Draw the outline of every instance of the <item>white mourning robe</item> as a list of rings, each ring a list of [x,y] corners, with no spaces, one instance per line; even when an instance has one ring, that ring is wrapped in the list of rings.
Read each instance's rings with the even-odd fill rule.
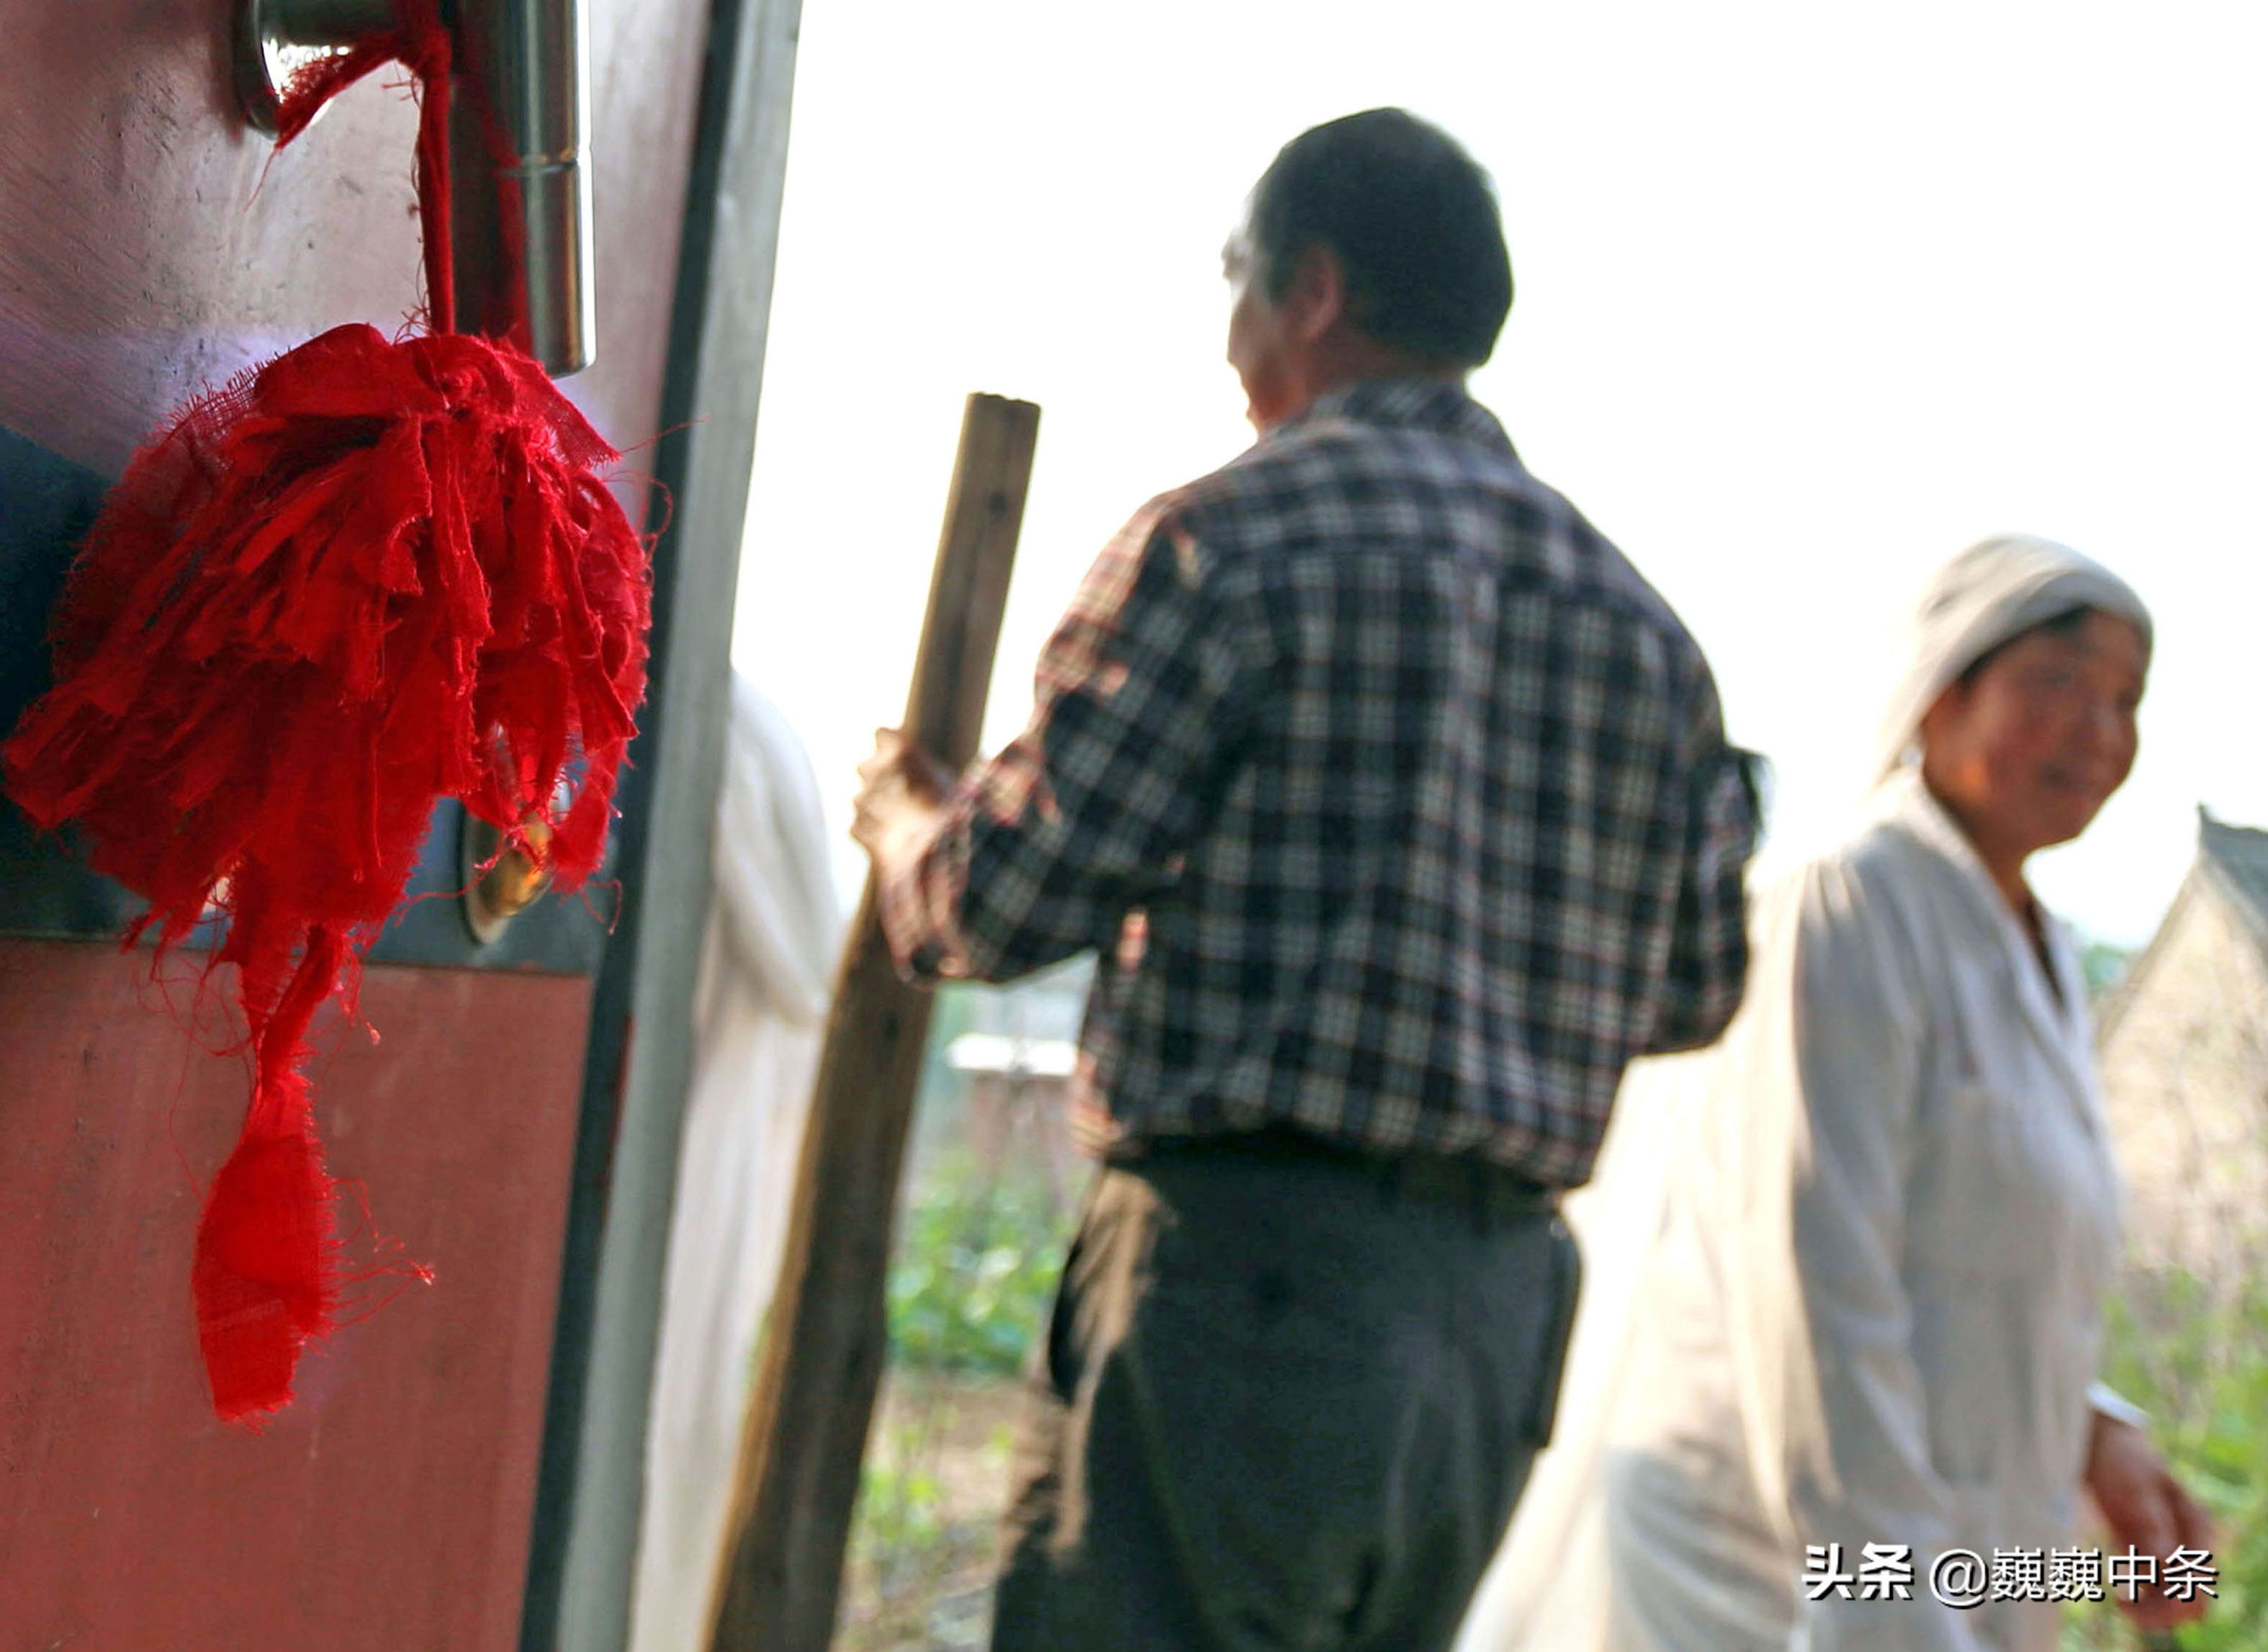
[[[759,1332],[778,1272],[804,1126],[844,925],[831,875],[822,808],[809,760],[792,728],[747,679],[736,676],[714,856],[715,899],[706,933],[694,1008],[694,1068],[682,1132],[650,1422],[630,1647],[633,1652],[706,1652],[709,1612]]]
[[[2102,1300],[2118,1252],[2118,1185],[2095,1083],[2083,982],[2066,931],[2046,918],[2048,968],[1952,819],[1909,769],[1885,782],[1862,830],[1764,896],[1749,998],[1690,1107],[1601,1462],[1614,1652],[2053,1652],[2060,1607],[2007,1600],[1956,1611],[1931,1598],[1927,1568],[1941,1550],[2072,1547],[2095,1403],[2119,1405],[2095,1390]],[[1868,1544],[1906,1545],[1916,1565],[1911,1602],[1808,1597],[1803,1547],[1836,1543],[1853,1573]]]
[[[2117,575],[2067,547],[2029,535],[1999,535],[1968,547],[1933,574],[1911,616],[1903,668],[1885,704],[1875,761],[1884,782],[1859,832],[1759,900],[1747,1007],[1717,1050],[1634,1066],[1618,1099],[1594,1179],[1566,1204],[1586,1255],[1586,1278],[1553,1445],[1540,1457],[1509,1535],[1467,1616],[1457,1652],[1604,1652],[1612,1639],[1624,1652],[1820,1652],[1841,1648],[2050,1648],[2056,1609],[2004,1604],[1954,1615],[1926,1598],[1931,1552],[2068,1544],[2093,1405],[2138,1420],[2114,1394],[2086,1387],[2096,1357],[2097,1304],[2117,1249],[2117,1191],[2095,1091],[2082,987],[2067,936],[2049,924],[2050,976],[1965,840],[1908,767],[1926,708],[1971,664],[2029,628],[2083,606],[2121,616],[2151,638],[2147,607]],[[1840,1543],[1850,1571],[1870,1543],[1911,1545],[1919,1604],[1804,1599],[1797,1581],[1809,1542]]]

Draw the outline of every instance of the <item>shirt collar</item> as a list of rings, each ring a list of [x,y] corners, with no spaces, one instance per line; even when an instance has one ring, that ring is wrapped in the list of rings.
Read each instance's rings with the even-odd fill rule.
[[[1509,453],[1513,446],[1497,417],[1459,386],[1429,377],[1363,380],[1322,395],[1271,433],[1282,435],[1314,429],[1336,422],[1424,431],[1462,438]]]

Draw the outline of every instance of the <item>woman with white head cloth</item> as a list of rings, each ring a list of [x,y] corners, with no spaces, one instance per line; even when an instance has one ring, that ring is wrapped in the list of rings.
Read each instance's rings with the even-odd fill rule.
[[[2059,544],[2008,535],[1971,546],[1937,574],[1916,616],[1906,670],[1884,719],[1877,787],[1853,831],[1758,898],[1748,999],[1719,1047],[1632,1075],[1583,1226],[1594,1286],[1572,1352],[1561,1430],[1460,1648],[1587,1652],[2053,1652],[2061,1606],[2019,1597],[1949,1606],[1932,1589],[1933,1563],[1948,1550],[2039,1552],[2043,1593],[2077,1549],[2080,1493],[2092,1493],[2116,1552],[2208,1548],[2205,1516],[2168,1473],[2132,1409],[2096,1383],[2102,1299],[2119,1250],[2118,1186],[2095,1084],[2084,986],[2071,940],[2024,882],[2029,855],[2079,836],[2130,771],[2152,635],[2147,610],[2122,579]],[[2164,1626],[2203,1608],[2146,1592],[2131,1611],[2146,1626]],[[2008,1569],[2002,1593],[2029,1593],[2028,1578]]]

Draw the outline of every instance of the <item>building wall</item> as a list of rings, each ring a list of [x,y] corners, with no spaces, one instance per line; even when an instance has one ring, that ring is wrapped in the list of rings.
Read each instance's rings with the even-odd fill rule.
[[[241,1052],[225,1056],[225,976],[199,993],[195,958],[153,982],[148,953],[122,953],[115,936],[132,903],[0,803],[0,1243],[11,1263],[0,1280],[0,1652],[505,1652],[519,1644],[596,963],[607,943],[600,903],[546,902],[492,947],[475,947],[449,900],[421,900],[382,940],[360,1007],[382,1044],[327,1017],[315,1038],[318,1107],[354,1273],[383,1240],[434,1272],[430,1289],[386,1276],[356,1282],[346,1324],[300,1367],[298,1401],[258,1434],[217,1424],[206,1398],[189,1294],[199,1191],[230,1150],[249,1089]],[[415,111],[389,70],[353,89],[284,156],[242,124],[230,87],[231,0],[11,0],[0,85],[0,734],[46,683],[45,627],[67,564],[109,481],[182,397],[344,321],[397,330],[418,303],[419,226],[410,212]],[[681,232],[711,8],[702,0],[589,0],[600,359],[567,387],[608,439],[632,448],[660,424]],[[439,812],[416,889],[447,892],[460,884],[453,806]]]
[[[2268,973],[2257,942],[2207,876],[2193,871],[2151,948],[2106,1014],[2101,1058],[2106,1106],[2128,1192],[2128,1262],[2145,1268],[2183,1267],[2209,1280],[2232,1280],[2268,1265]]]

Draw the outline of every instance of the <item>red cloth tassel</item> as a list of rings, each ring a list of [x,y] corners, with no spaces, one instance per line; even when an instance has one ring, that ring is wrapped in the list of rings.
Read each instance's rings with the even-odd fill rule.
[[[149,900],[128,944],[154,926],[161,948],[179,942],[217,908],[229,926],[215,962],[233,964],[254,1060],[254,1088],[239,1143],[210,1188],[197,1237],[193,1280],[201,1344],[218,1414],[248,1420],[287,1405],[300,1350],[335,1324],[340,1293],[330,1194],[302,1063],[313,1016],[334,995],[351,997],[362,949],[401,903],[438,797],[460,799],[571,891],[600,861],[616,778],[644,690],[649,604],[647,548],[598,475],[618,458],[534,362],[512,348],[449,333],[446,197],[427,222],[429,304],[444,331],[394,343],[364,325],[338,327],[190,407],[128,467],[83,547],[52,631],[56,680],[0,752],[10,794],[43,830],[76,823],[93,866]],[[447,41],[431,0],[405,0],[403,30],[333,60],[286,100],[286,142],[327,98],[387,60],[409,60],[423,82],[419,192],[430,215],[445,182]]]

